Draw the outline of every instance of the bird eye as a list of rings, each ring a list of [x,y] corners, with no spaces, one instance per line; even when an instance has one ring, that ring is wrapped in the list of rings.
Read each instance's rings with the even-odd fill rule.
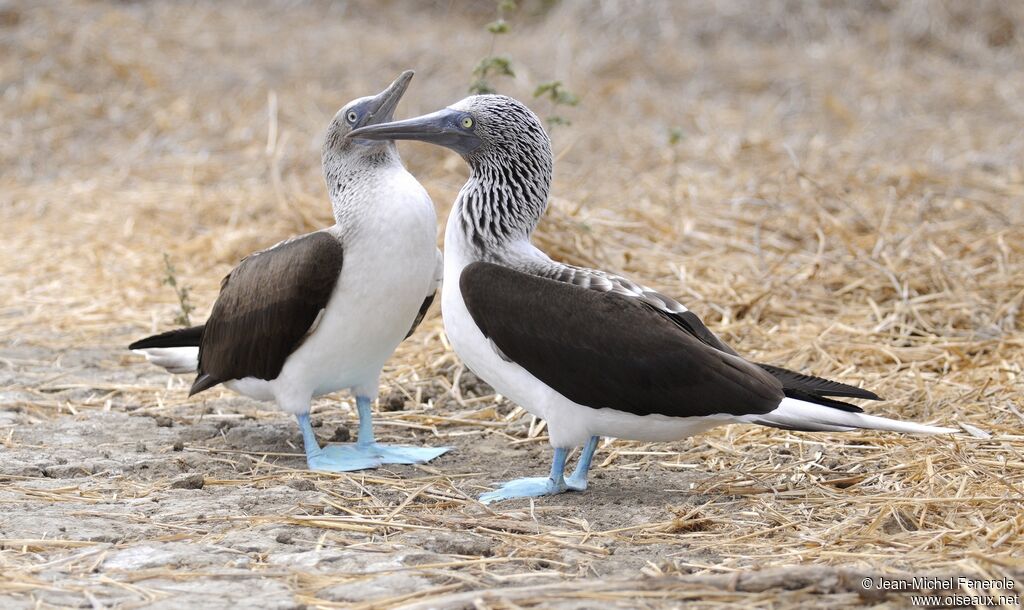
[[[467,116],[462,119],[461,124],[463,128],[468,129],[472,128],[474,123],[473,119],[472,118]]]
[[[350,124],[354,124],[358,118],[356,112],[354,111],[349,111],[347,115],[347,120]]]

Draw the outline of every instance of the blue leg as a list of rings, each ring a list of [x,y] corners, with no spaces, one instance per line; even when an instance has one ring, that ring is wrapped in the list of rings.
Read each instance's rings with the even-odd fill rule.
[[[359,428],[356,449],[373,456],[382,464],[412,464],[429,462],[450,450],[450,447],[424,447],[393,445],[385,445],[376,443],[372,427],[372,412],[369,398],[357,396],[357,406],[359,417]]]
[[[367,397],[357,396],[357,407],[359,415],[359,424],[356,444],[330,445],[320,448],[310,425],[308,413],[297,416],[303,435],[309,469],[342,472],[370,469],[386,464],[411,464],[428,462],[448,451],[449,447],[432,448],[382,445],[376,442],[373,434],[370,401]]]
[[[599,440],[599,436],[592,436],[588,441],[584,448],[575,470],[566,480],[567,485],[570,490],[582,491],[587,488],[587,477],[597,445]]]
[[[379,465],[378,461],[352,456],[345,456],[334,450],[336,446],[320,447],[317,441],[311,425],[309,412],[296,415],[303,438],[308,467],[313,470],[341,472],[373,468]]]
[[[506,482],[497,490],[480,495],[480,501],[485,504],[500,500],[529,497],[536,497],[563,493],[568,489],[564,476],[564,469],[568,451],[564,448],[555,448],[550,477],[534,477],[517,479]]]

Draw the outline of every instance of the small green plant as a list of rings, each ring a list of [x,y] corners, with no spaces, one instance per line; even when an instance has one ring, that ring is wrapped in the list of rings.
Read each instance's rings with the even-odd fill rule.
[[[514,11],[517,7],[514,0],[501,0],[497,7],[498,15],[496,20],[487,24],[486,28],[492,35],[491,46],[487,55],[481,59],[473,71],[474,79],[469,88],[469,92],[473,94],[487,94],[497,92],[490,80],[495,77],[506,76],[514,78],[515,74],[511,67],[511,62],[507,57],[499,56],[494,54],[498,36],[508,34],[510,27],[504,16],[509,12]]]
[[[518,8],[515,0],[499,0],[497,4],[497,18],[485,26],[492,36],[490,50],[478,63],[472,73],[473,79],[469,88],[470,94],[489,94],[498,92],[492,80],[497,77],[516,77],[509,57],[494,54],[499,36],[507,34],[511,31],[511,26],[506,17]],[[565,87],[561,81],[556,80],[539,84],[535,89],[533,97],[548,99],[551,105],[551,111],[547,119],[549,128],[559,125],[568,125],[571,121],[557,113],[560,107],[573,107],[579,104],[579,97]],[[543,2],[546,11],[553,3]]]
[[[480,61],[474,70],[473,74],[476,80],[471,84],[469,91],[474,94],[484,94],[495,93],[496,91],[489,79],[495,76],[503,76],[516,77],[507,57],[487,56]]]
[[[561,81],[551,81],[537,86],[533,94],[534,98],[546,98],[550,101],[552,109],[550,114],[547,119],[549,126],[562,125],[567,125],[571,122],[565,117],[555,114],[560,106],[576,107],[579,103],[579,99],[577,95],[565,88]]]
[[[186,327],[191,326],[190,315],[195,309],[190,300],[190,291],[189,287],[179,283],[176,270],[171,262],[168,254],[164,252],[163,257],[165,268],[165,276],[163,283],[169,286],[174,290],[179,302],[180,312],[175,318],[175,323]]]

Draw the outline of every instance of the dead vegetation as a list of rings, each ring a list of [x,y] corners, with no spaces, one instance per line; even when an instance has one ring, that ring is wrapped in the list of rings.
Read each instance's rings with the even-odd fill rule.
[[[334,476],[305,472],[291,420],[227,393],[189,402],[183,380],[170,380],[122,350],[131,338],[172,325],[182,306],[165,278],[165,251],[200,320],[213,302],[219,280],[244,254],[330,221],[319,171],[319,136],[333,112],[349,99],[380,89],[405,67],[418,70],[399,117],[433,110],[464,96],[477,60],[488,53],[491,3],[0,3],[0,220],[4,228],[0,282],[0,505],[0,594],[5,606],[205,606],[420,607],[904,606],[906,597],[862,590],[858,575],[966,575],[1024,579],[1024,486],[1021,305],[1024,289],[1024,14],[1016,3],[876,2],[527,3],[501,49],[516,61],[517,78],[498,83],[502,91],[529,100],[533,83],[561,79],[583,100],[553,135],[558,167],[553,201],[537,239],[561,259],[622,271],[684,301],[738,350],[757,359],[861,384],[887,398],[869,411],[974,431],[952,439],[884,434],[803,434],[735,425],[675,444],[603,443],[588,493],[485,508],[472,498],[493,481],[545,468],[545,430],[463,370],[445,342],[437,310],[391,361],[383,383],[389,409],[379,418],[382,437],[455,444],[457,451],[430,466]],[[461,160],[431,147],[403,144],[404,157],[444,213],[465,177]],[[342,396],[317,403],[325,439],[351,423],[352,410]]]

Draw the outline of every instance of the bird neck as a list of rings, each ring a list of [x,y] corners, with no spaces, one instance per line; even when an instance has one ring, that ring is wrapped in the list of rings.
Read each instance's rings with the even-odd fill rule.
[[[530,237],[546,208],[551,179],[551,166],[550,151],[545,154],[525,155],[521,158],[501,159],[485,159],[471,163],[471,175],[461,190],[452,213],[457,214],[458,226],[466,244],[476,250],[478,261],[493,258],[487,253],[497,253],[529,242]]]
[[[349,148],[341,151],[325,149],[322,156],[324,178],[336,222],[343,227],[351,225],[353,217],[365,206],[373,203],[369,200],[377,187],[380,180],[388,174],[387,170],[394,168],[402,168],[401,160],[393,143],[387,141],[381,145],[367,146],[359,144],[351,144]],[[354,146],[364,147],[358,149]]]

